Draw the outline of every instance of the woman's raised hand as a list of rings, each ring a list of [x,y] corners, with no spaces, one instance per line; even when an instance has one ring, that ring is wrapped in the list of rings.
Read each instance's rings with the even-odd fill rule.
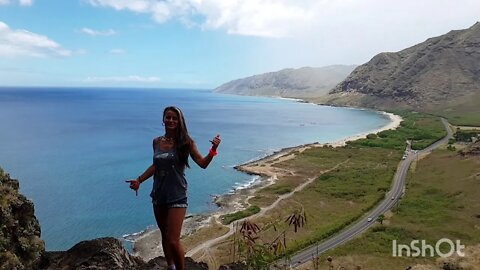
[[[137,179],[133,180],[128,180],[124,181],[131,184],[130,185],[129,187],[134,190],[135,190],[136,194],[137,197],[138,195],[138,190],[140,186],[140,181]]]
[[[218,134],[213,138],[214,139],[210,141],[212,144],[212,150],[215,151],[216,151],[218,147],[221,142],[220,135]]]

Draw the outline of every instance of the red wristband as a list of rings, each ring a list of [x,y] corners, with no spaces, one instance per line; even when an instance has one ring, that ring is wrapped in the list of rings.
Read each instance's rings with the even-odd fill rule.
[[[211,149],[210,147],[209,154],[210,155],[213,157],[217,155],[218,154],[217,151],[213,151],[212,147]]]

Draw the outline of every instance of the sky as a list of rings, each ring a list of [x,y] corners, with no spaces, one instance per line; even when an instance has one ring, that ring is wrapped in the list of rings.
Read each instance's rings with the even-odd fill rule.
[[[358,65],[368,62],[372,57],[381,52],[395,52],[424,41],[428,38],[444,34],[451,30],[465,29],[480,21],[480,0],[289,0],[0,0],[0,86],[130,87],[153,88],[186,88],[211,89],[231,80],[286,68],[317,67],[339,64]]]

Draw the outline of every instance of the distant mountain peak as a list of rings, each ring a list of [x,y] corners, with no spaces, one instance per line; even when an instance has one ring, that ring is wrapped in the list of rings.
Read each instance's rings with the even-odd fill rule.
[[[355,66],[335,65],[317,68],[311,67],[303,67],[296,69],[292,68],[288,68],[273,72],[265,73],[231,81],[216,88],[214,91],[219,92],[243,95],[264,96],[285,97],[304,98],[308,98],[326,94],[332,88],[338,83],[347,77],[348,74],[353,70]]]

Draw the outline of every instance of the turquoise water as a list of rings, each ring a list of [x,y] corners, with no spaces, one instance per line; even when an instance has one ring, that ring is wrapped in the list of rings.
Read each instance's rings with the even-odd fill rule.
[[[20,181],[21,191],[35,203],[36,215],[42,225],[42,235],[48,250],[65,250],[82,240],[105,236],[120,237],[125,234],[135,233],[155,224],[149,196],[152,181],[145,182],[141,187],[138,198],[123,180],[137,177],[152,163],[152,138],[163,134],[161,120],[164,107],[171,105],[179,106],[184,112],[190,133],[202,153],[206,155],[210,146],[209,140],[217,134],[221,134],[222,140],[218,155],[207,170],[200,169],[191,161],[192,168],[187,171],[189,186],[189,214],[213,211],[217,208],[212,202],[212,195],[227,193],[251,181],[253,177],[233,170],[233,166],[267,155],[282,148],[313,142],[332,142],[352,135],[369,131],[386,125],[389,121],[384,115],[371,111],[321,106],[281,99],[236,96],[214,93],[208,90],[148,89],[40,88],[0,88],[0,166]]]

